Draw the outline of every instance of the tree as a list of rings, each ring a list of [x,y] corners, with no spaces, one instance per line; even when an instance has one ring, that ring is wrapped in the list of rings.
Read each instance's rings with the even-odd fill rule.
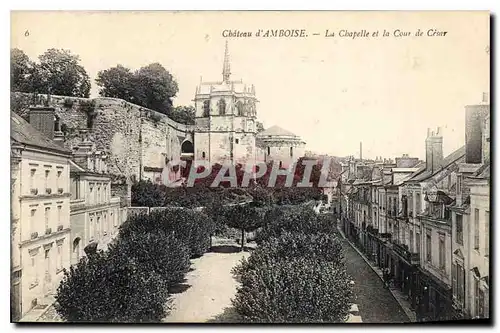
[[[172,98],[175,97],[178,91],[178,86],[172,75],[159,63],[154,63],[138,69],[134,75],[133,84],[136,89],[136,102],[141,105],[156,111],[166,114],[172,109],[173,105]]]
[[[90,89],[90,80],[88,75],[84,68],[79,64],[80,60],[79,56],[71,54],[70,50],[58,49],[48,49],[44,54],[39,56],[40,63],[37,67],[35,80],[39,93],[61,95],[66,96],[85,97],[89,97]]]
[[[96,80],[97,85],[100,86],[99,95],[105,97],[110,97],[123,99],[132,102],[135,100],[136,91],[136,87],[133,86],[133,79],[134,73],[129,69],[119,64],[117,66],[104,70],[98,72]]]
[[[177,106],[173,108],[166,114],[171,118],[171,119],[179,123],[191,125],[195,125],[195,108],[192,106]]]
[[[245,232],[249,232],[258,229],[262,224],[262,219],[259,213],[256,208],[249,205],[240,205],[238,204],[233,206],[227,206],[225,216],[226,221],[229,227],[235,228],[241,230],[241,251],[245,250],[244,249],[244,238]]]
[[[131,186],[131,202],[133,206],[150,207],[160,207],[164,205],[165,201],[166,194],[165,189],[167,187],[154,184],[150,181],[141,180]]]
[[[15,48],[11,50],[11,91],[28,92],[32,90],[32,84],[34,68],[34,64],[24,52],[19,49]]]

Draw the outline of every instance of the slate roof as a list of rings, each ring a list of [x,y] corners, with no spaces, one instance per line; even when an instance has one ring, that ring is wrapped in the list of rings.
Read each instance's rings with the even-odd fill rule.
[[[11,112],[11,140],[23,144],[52,151],[65,154],[71,154],[71,151],[55,143],[54,141],[47,137],[36,129],[34,127],[21,117],[13,112]]]
[[[293,133],[278,126],[273,126],[261,132],[257,135],[258,137],[277,136],[291,136],[298,137],[297,135]]]
[[[415,172],[406,182],[416,182],[423,181],[429,178],[433,175],[440,171],[440,169],[432,171],[430,170],[425,170],[425,164],[421,165],[421,170]],[[445,158],[443,160],[440,165],[441,168],[445,168],[451,164],[464,156],[465,156],[465,145],[450,154]]]

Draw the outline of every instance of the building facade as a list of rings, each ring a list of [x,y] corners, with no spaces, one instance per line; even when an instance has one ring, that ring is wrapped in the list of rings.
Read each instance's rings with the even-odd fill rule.
[[[63,275],[63,269],[70,266],[70,196],[69,175],[71,152],[54,142],[54,110],[50,108],[35,108],[30,116],[30,122],[36,125],[40,131],[20,117],[11,112],[11,142],[13,191],[12,202],[12,285],[13,319],[17,320],[32,308],[46,303],[46,298],[55,291]]]
[[[117,236],[120,226],[126,219],[127,207],[120,207],[120,197],[111,195],[111,178],[108,174],[105,162],[106,158],[100,151],[96,151],[91,142],[85,141],[76,147],[70,167],[71,187],[71,212],[70,216],[71,226],[71,263],[76,264],[85,253],[85,247],[93,243],[97,243],[97,249],[106,250],[109,243]]]

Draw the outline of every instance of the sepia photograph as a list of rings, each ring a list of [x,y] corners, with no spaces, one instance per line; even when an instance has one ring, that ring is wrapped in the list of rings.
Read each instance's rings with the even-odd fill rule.
[[[10,11],[10,313],[11,323],[304,324],[336,324],[348,327],[373,324],[492,324],[490,205],[490,54],[492,17],[489,11]]]

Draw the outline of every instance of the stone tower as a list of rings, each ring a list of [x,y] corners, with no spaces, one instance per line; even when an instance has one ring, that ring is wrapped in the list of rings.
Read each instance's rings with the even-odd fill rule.
[[[196,89],[194,101],[196,110],[195,135],[195,160],[208,160],[211,164],[218,163],[246,164],[255,162],[256,115],[256,104],[255,89],[253,85],[247,85],[241,80],[236,81],[231,79],[228,45],[226,40],[222,74],[222,81],[214,82],[204,82],[200,79],[200,84]]]

